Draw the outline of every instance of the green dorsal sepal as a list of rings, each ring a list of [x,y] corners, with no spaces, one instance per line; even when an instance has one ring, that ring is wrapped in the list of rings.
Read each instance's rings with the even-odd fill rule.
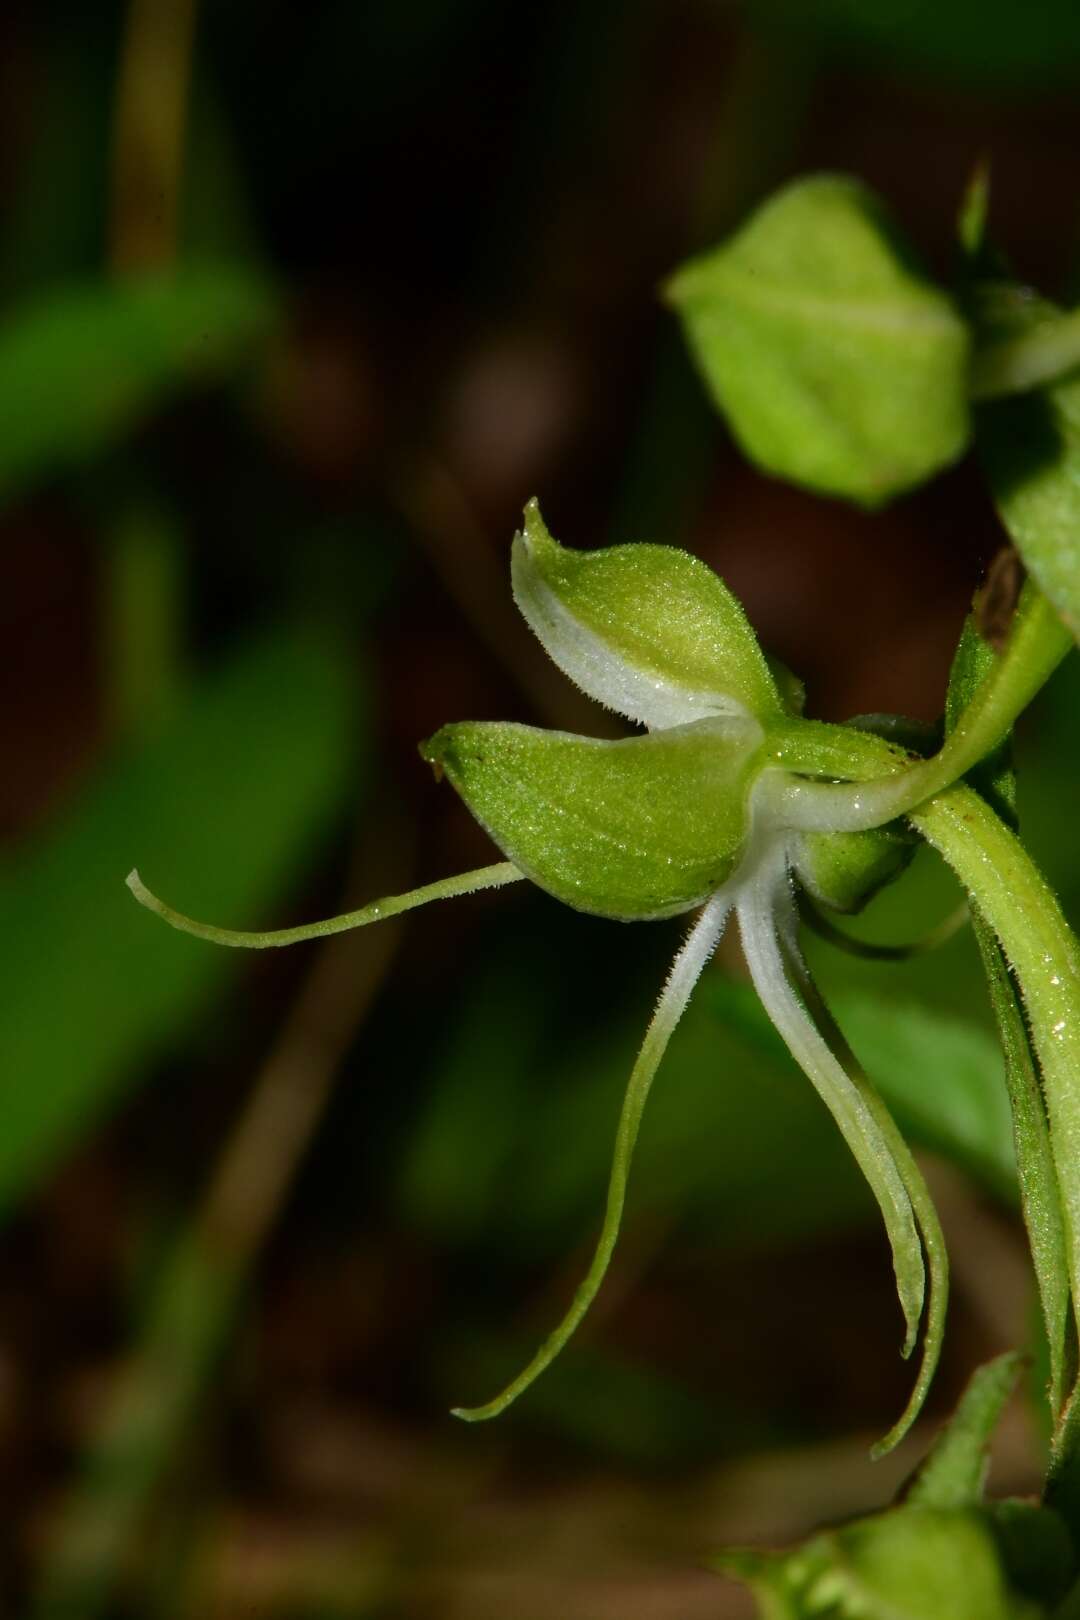
[[[505,855],[540,887],[576,909],[623,920],[665,917],[693,908],[718,889],[730,875],[743,848],[748,820],[748,791],[759,760],[760,729],[754,721],[717,718],[619,741],[604,741],[510,723],[468,722],[446,726],[421,748],[422,756],[446,776]]]
[[[672,546],[639,543],[588,552],[563,547],[549,535],[535,500],[526,507],[523,531],[515,538],[512,556],[512,581],[516,603],[554,663],[592,699],[652,729],[672,727],[712,715],[752,715],[764,722],[784,711],[784,702],[742,608],[720,578],[704,562]]]

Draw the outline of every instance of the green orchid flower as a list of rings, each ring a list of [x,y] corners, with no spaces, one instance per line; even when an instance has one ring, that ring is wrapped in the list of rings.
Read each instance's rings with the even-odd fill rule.
[[[605,1213],[592,1262],[566,1313],[524,1370],[494,1399],[456,1414],[471,1421],[501,1413],[555,1359],[586,1313],[604,1279],[618,1236],[634,1147],[653,1078],[697,981],[733,917],[756,992],[791,1052],[832,1113],[877,1200],[889,1239],[905,1328],[902,1353],[910,1355],[924,1326],[920,1368],[905,1412],[875,1450],[886,1451],[901,1438],[920,1409],[939,1357],[949,1274],[941,1230],[923,1179],[888,1111],[831,1022],[800,952],[797,894],[804,889],[819,904],[850,912],[903,867],[913,837],[902,816],[943,852],[970,886],[981,880],[967,829],[974,816],[927,811],[924,806],[994,746],[1011,720],[1001,679],[985,684],[939,754],[925,761],[870,729],[804,720],[798,683],[763,655],[740,604],[704,563],[670,546],[639,544],[583,553],[563,547],[550,536],[533,501],[512,550],[512,589],[523,616],[559,668],[591,698],[646,729],[615,742],[499,722],[448,724],[420,748],[423,756],[453,786],[506,859],[318,923],[273,932],[237,932],[195,922],[156,899],[133,872],[127,881],[138,900],[177,928],[220,944],[261,948],[289,944],[380,920],[428,902],[527,879],[573,908],[626,922],[692,915],[630,1074],[618,1126]],[[1037,636],[1027,617],[1016,628],[1028,663]]]

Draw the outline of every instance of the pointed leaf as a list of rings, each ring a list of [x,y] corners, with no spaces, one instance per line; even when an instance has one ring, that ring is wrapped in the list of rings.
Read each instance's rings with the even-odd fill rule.
[[[239,647],[227,666],[196,685],[171,724],[149,743],[114,759],[45,837],[0,867],[0,931],[19,947],[8,950],[0,992],[0,1104],[5,1124],[0,1144],[0,1216],[79,1139],[156,1058],[195,1032],[239,958],[179,937],[146,917],[123,887],[123,871],[137,855],[199,904],[250,913],[266,909],[292,880],[348,791],[355,790],[354,748],[362,735],[348,661],[332,639],[323,643],[282,632]]]
[[[748,1583],[760,1603],[759,1620],[931,1620],[1036,1620],[1046,1612],[1010,1587],[991,1527],[980,1514],[970,1510],[941,1511],[914,1505],[895,1509],[817,1536],[785,1553],[765,1553],[741,1550],[722,1554],[715,1564],[722,1572]]]
[[[701,903],[727,879],[742,847],[746,829],[746,799],[760,731],[753,721],[707,720],[644,737],[603,741],[509,723],[469,722],[446,726],[420,750],[425,758],[445,774],[502,851],[539,886],[576,909],[627,920],[672,915]]]
[[[906,1495],[907,1503],[942,1509],[979,1505],[983,1500],[990,1442],[1007,1400],[1013,1392],[1023,1366],[1023,1357],[1012,1351],[979,1368],[972,1377],[952,1418],[939,1436]]]
[[[535,500],[526,507],[524,530],[514,540],[511,575],[516,603],[555,664],[589,696],[620,713],[658,730],[712,715],[754,715],[763,720],[782,711],[776,685],[740,604],[713,571],[698,559],[674,547],[646,544],[623,545],[590,552],[567,549],[551,538]]]
[[[874,505],[926,478],[961,455],[970,435],[967,399],[968,329],[945,294],[927,280],[872,192],[844,176],[820,175],[796,182],[765,203],[729,241],[679,270],[668,289],[706,383],[744,451],[765,470],[812,488]]]

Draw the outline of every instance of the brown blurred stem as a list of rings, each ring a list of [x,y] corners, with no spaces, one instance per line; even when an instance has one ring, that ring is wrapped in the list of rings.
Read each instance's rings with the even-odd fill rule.
[[[110,259],[113,270],[126,272],[171,264],[175,254],[197,0],[131,0],[125,31],[115,113],[111,186]]]
[[[119,1369],[87,1445],[81,1473],[47,1543],[39,1586],[28,1612],[32,1620],[90,1620],[104,1612],[133,1558],[136,1538],[153,1495],[181,1451],[220,1358],[251,1273],[330,1098],[336,1071],[390,966],[402,928],[392,920],[379,928],[337,936],[319,948],[223,1153],[201,1205],[165,1261],[148,1298],[132,1351]],[[348,886],[350,895],[370,893],[376,878],[371,851],[377,851],[379,882],[404,870],[400,824],[387,819],[378,829],[366,828],[362,846],[368,853]]]
[[[129,0],[115,97],[108,239],[109,268],[117,276],[169,268],[175,261],[197,0]],[[137,735],[159,723],[167,700],[180,683],[185,560],[180,538],[152,503],[140,498],[105,537],[102,580],[106,718],[113,735]]]

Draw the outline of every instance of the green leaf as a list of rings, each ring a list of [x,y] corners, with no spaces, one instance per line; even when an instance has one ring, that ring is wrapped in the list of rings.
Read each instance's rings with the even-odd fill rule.
[[[728,1551],[720,1556],[718,1568],[750,1585],[761,1602],[761,1620],[930,1620],[1038,1620],[1046,1611],[1028,1598],[1060,1593],[1071,1572],[1072,1553],[1065,1527],[1054,1514],[1025,1503],[997,1503],[982,1511],[989,1441],[1024,1364],[1021,1356],[1008,1352],[975,1372],[956,1410],[908,1488],[903,1505],[818,1536],[787,1552]]]
[[[421,748],[422,755],[447,777],[508,859],[544,890],[577,909],[626,920],[671,916],[703,902],[725,882],[740,854],[747,826],[747,794],[760,733],[755,721],[713,719],[629,739],[605,741],[502,722],[468,722],[446,726]]]
[[[1010,1582],[1018,1592],[1053,1606],[1062,1600],[1075,1573],[1076,1556],[1072,1540],[1063,1518],[1055,1510],[1029,1499],[1007,1498],[986,1504],[986,1516]],[[1053,1607],[1054,1620],[1066,1619]]]
[[[516,603],[554,663],[589,696],[620,713],[654,728],[675,726],[710,715],[751,714],[763,720],[782,711],[776,684],[740,604],[710,567],[675,547],[646,544],[622,545],[589,552],[561,547],[549,534],[534,499],[526,508],[524,530],[514,540],[512,578]]]
[[[727,243],[681,268],[669,284],[668,294],[683,320],[691,348],[714,399],[746,454],[766,471],[812,488],[873,506],[922,481],[960,456],[969,439],[967,383],[969,340],[968,329],[944,293],[928,281],[873,193],[847,177],[823,175],[797,181],[766,202]]]
[[[241,958],[174,934],[134,904],[123,880],[134,859],[203,907],[255,914],[294,879],[354,778],[357,726],[348,662],[333,646],[279,634],[248,645],[225,669],[196,688],[174,724],[153,742],[115,761],[45,840],[0,872],[0,932],[9,945],[0,986],[0,1211],[6,1211],[101,1115],[152,1059],[177,1048]]]
[[[0,333],[0,500],[8,499],[34,481],[94,459],[174,391],[223,374],[272,327],[277,311],[265,279],[237,265],[188,266],[124,280],[89,282],[49,293],[10,315]]]
[[[1029,572],[1075,636],[1080,638],[1080,376],[1074,371],[1038,390],[983,405],[977,415],[977,443],[998,511]],[[995,288],[983,301],[985,334],[1003,344],[1027,338],[1075,338],[1080,326],[1073,316],[1062,333],[1060,310],[1022,287]]]
[[[906,1495],[907,1504],[942,1509],[978,1506],[983,1501],[991,1438],[1007,1401],[1014,1390],[1023,1365],[1023,1357],[1011,1351],[976,1370],[953,1416],[935,1442]]]
[[[786,1553],[763,1554],[745,1550],[723,1554],[716,1564],[721,1571],[748,1583],[761,1603],[760,1620],[931,1620],[1037,1620],[1046,1612],[1010,1588],[992,1532],[980,1513],[969,1510],[940,1510],[914,1506],[899,1508],[817,1537]]]
[[[428,1105],[410,1131],[400,1173],[399,1196],[402,1215],[440,1245],[496,1243],[517,1262],[548,1259],[576,1238],[595,1213],[596,1196],[609,1165],[611,1125],[640,1036],[643,1010],[656,985],[632,971],[618,938],[606,947],[604,984],[618,983],[619,994],[608,998],[588,974],[596,942],[583,945],[557,925],[555,942],[541,933],[544,919],[529,915],[498,941],[495,966],[473,973],[458,1023],[438,1046]],[[870,1219],[873,1203],[842,1139],[760,1008],[752,989],[706,973],[669,1047],[638,1145],[631,1204],[649,1222],[689,1224],[713,1241],[765,1247]],[[552,1029],[551,1007],[559,1002],[559,1029]]]
[[[1023,88],[1044,97],[1050,86],[1068,86],[1080,69],[1080,17],[1072,0],[1039,0],[1038,6],[988,5],[982,0],[903,0],[899,3],[869,3],[865,0],[751,0],[751,14],[761,26],[787,25],[798,36],[793,43],[808,53],[826,46],[850,57],[864,75],[884,73],[892,83],[901,74],[916,81],[918,94],[926,95],[925,81],[928,73],[940,76],[947,87],[972,84],[999,90]]]
[[[1016,1197],[1016,1176],[1008,1100],[1000,1079],[1001,1061],[994,1039],[982,1026],[951,1014],[871,991],[850,989],[830,994],[830,1002],[842,1031],[875,1083],[906,1136],[964,1168],[982,1186],[1010,1202]],[[784,1062],[784,1046],[757,1001],[739,987],[714,977],[703,990],[702,1000],[717,1016]]]

